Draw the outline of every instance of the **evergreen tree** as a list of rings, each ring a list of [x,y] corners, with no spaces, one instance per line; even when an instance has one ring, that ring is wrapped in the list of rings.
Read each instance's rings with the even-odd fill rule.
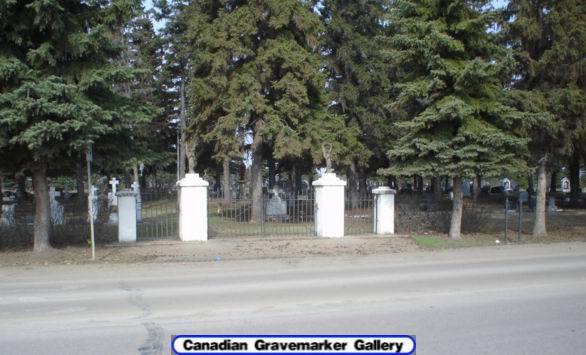
[[[136,7],[141,4],[137,1],[126,0],[112,1],[107,4],[53,0],[31,0],[27,1],[0,1],[0,125],[3,137],[1,149],[3,154],[11,151],[16,153],[12,159],[15,163],[32,171],[35,196],[34,249],[40,251],[50,247],[50,210],[46,175],[48,166],[55,159],[63,160],[69,157],[76,157],[86,146],[112,130],[112,126],[128,124],[136,120],[145,120],[145,111],[129,98],[120,95],[111,84],[131,80],[134,72],[111,62],[121,49],[120,44],[112,41],[121,25],[128,20]]]
[[[386,47],[388,39],[384,18],[388,2],[383,0],[350,1],[344,0],[325,0],[320,10],[326,26],[325,49],[330,74],[328,86],[332,93],[333,103],[330,109],[345,116],[347,126],[357,128],[360,133],[359,140],[362,144],[352,148],[351,153],[345,157],[345,162],[348,166],[347,172],[349,197],[353,206],[356,206],[358,189],[357,171],[369,166],[371,172],[389,164],[385,152],[391,148],[393,140],[389,114],[386,108],[391,82],[391,75],[386,61],[380,49]]]
[[[463,202],[461,185],[463,178],[477,175],[494,176],[523,167],[523,156],[526,142],[515,134],[516,127],[521,126],[523,117],[500,100],[504,94],[503,82],[507,80],[512,61],[507,52],[495,43],[494,34],[488,31],[493,23],[493,12],[486,10],[489,1],[473,1],[451,0],[435,1],[415,0],[411,1],[397,0],[391,10],[392,43],[389,55],[398,77],[391,109],[396,118],[401,121],[396,127],[402,135],[394,148],[388,152],[392,163],[386,172],[394,175],[447,176],[453,179],[453,204],[449,238],[460,239]]]
[[[176,130],[178,134],[175,145],[177,150],[177,179],[184,178],[186,167],[185,160],[186,126],[189,119],[187,110],[186,93],[186,84],[188,79],[190,47],[186,33],[187,27],[189,1],[181,0],[176,0],[169,2],[165,0],[154,1],[155,11],[154,19],[165,23],[160,33],[163,50],[163,60],[161,72],[162,99],[161,106],[164,110],[163,114],[170,126]]]
[[[320,54],[320,36],[324,30],[322,22],[309,3],[295,0],[261,0],[239,1],[195,0],[189,11],[188,33],[194,50],[191,56],[192,76],[189,83],[189,92],[193,120],[190,125],[192,137],[199,136],[214,144],[217,154],[230,155],[239,152],[245,144],[250,143],[252,162],[251,173],[252,221],[262,220],[262,196],[264,160],[271,156],[278,160],[287,157],[307,157],[317,162],[321,160],[320,143],[325,142],[333,143],[338,157],[345,156],[356,139],[356,130],[346,129],[342,119],[326,111],[329,100],[324,91],[325,79]]]
[[[518,64],[515,69],[513,98],[516,105],[521,109],[540,119],[535,120],[540,123],[527,132],[531,139],[530,149],[532,154],[531,165],[537,168],[537,193],[536,216],[533,231],[534,236],[542,236],[546,234],[545,212],[546,206],[547,180],[557,162],[566,156],[575,157],[583,149],[586,105],[585,87],[586,83],[585,69],[586,45],[586,2],[578,0],[511,0],[503,14],[503,27],[507,45],[511,46]]]
[[[162,110],[154,108],[164,103],[161,75],[163,54],[162,41],[156,34],[149,14],[140,6],[133,11],[133,17],[120,29],[119,40],[124,48],[117,60],[120,65],[135,73],[132,78],[117,85],[117,91],[126,98],[131,100],[135,105],[143,108],[142,119],[138,118],[118,126],[116,130],[101,138],[95,145],[97,154],[96,164],[104,174],[119,171],[123,168],[134,169],[141,164],[145,165],[147,170],[153,170],[169,166],[169,162],[173,155],[170,151],[174,142],[174,132]],[[158,139],[153,139],[154,134]]]

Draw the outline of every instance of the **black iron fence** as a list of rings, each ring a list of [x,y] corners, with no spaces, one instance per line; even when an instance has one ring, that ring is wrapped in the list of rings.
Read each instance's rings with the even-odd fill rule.
[[[151,189],[143,191],[137,201],[137,240],[142,241],[161,239],[178,239],[178,202],[176,189]]]
[[[284,197],[264,196],[260,208],[260,213],[253,214],[253,201],[249,199],[231,199],[215,198],[211,197],[208,201],[208,233],[211,238],[242,236],[271,236],[292,235],[311,236],[315,235],[314,214],[314,203],[313,196]]]
[[[347,197],[345,201],[344,224],[345,235],[350,235],[369,234],[374,233],[374,196],[369,194],[367,195],[359,196],[352,198]]]
[[[57,247],[68,245],[88,245],[90,238],[89,217],[87,199],[81,202],[77,199],[57,197],[51,202],[51,244]],[[35,208],[33,201],[29,200],[22,201],[3,201],[2,206],[2,212],[0,216],[0,249],[19,249],[31,247],[33,243],[34,214]],[[101,244],[117,241],[117,227],[110,219],[111,210],[108,205],[108,199],[104,196],[98,196],[93,203],[96,214],[94,219],[96,242]]]

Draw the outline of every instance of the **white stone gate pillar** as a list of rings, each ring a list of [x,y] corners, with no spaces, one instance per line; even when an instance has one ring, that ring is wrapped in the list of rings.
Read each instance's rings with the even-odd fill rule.
[[[137,238],[137,228],[136,197],[136,193],[131,190],[123,190],[116,193],[117,198],[118,196],[118,236],[119,242],[136,242]]]
[[[179,238],[183,241],[208,241],[207,200],[207,188],[209,183],[203,179],[197,174],[186,174],[184,178],[177,182],[179,189]]]
[[[375,197],[375,218],[374,225],[376,234],[394,234],[394,211],[396,190],[386,186],[375,188],[372,192]]]
[[[344,216],[345,202],[344,191],[346,182],[338,178],[335,173],[326,173],[320,178],[312,183],[315,189],[315,208],[316,230],[317,236],[322,237],[340,238],[344,236]]]

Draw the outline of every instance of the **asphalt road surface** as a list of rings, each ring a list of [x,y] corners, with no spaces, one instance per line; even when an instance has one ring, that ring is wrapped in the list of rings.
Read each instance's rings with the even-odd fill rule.
[[[586,354],[586,243],[574,243],[455,250],[355,257],[236,261],[221,261],[210,263],[59,266],[0,268],[0,354],[170,354],[170,336],[177,334],[409,334],[417,337],[418,354]]]

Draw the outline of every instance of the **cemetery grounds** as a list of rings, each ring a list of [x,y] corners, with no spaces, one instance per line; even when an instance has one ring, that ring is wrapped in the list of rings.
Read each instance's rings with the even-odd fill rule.
[[[534,215],[525,205],[520,220],[518,210],[507,211],[508,240],[504,240],[505,213],[501,199],[484,200],[476,204],[467,198],[463,218],[463,241],[452,241],[447,238],[450,201],[432,202],[426,195],[396,194],[395,221],[396,235],[381,237],[373,234],[373,195],[362,196],[354,201],[345,201],[345,237],[340,239],[315,238],[313,200],[311,195],[293,197],[266,195],[263,212],[265,217],[259,222],[251,222],[251,201],[247,199],[232,199],[228,202],[219,196],[210,196],[208,203],[208,224],[210,240],[206,242],[182,243],[177,239],[177,192],[171,189],[154,189],[141,192],[141,216],[138,226],[138,244],[122,246],[117,243],[117,226],[112,221],[112,213],[116,210],[103,195],[94,205],[99,207],[96,218],[97,262],[105,263],[223,261],[240,259],[278,258],[301,258],[317,256],[354,256],[473,246],[501,246],[506,244],[578,241],[586,242],[586,209],[573,209],[563,206],[547,213],[548,237],[537,239],[530,236]],[[60,198],[58,209],[63,211],[53,227],[52,243],[55,249],[42,255],[32,254],[32,201],[25,202],[15,207],[11,225],[0,224],[0,265],[78,264],[90,262],[88,219],[87,213],[76,201]],[[522,228],[519,235],[519,221]]]

